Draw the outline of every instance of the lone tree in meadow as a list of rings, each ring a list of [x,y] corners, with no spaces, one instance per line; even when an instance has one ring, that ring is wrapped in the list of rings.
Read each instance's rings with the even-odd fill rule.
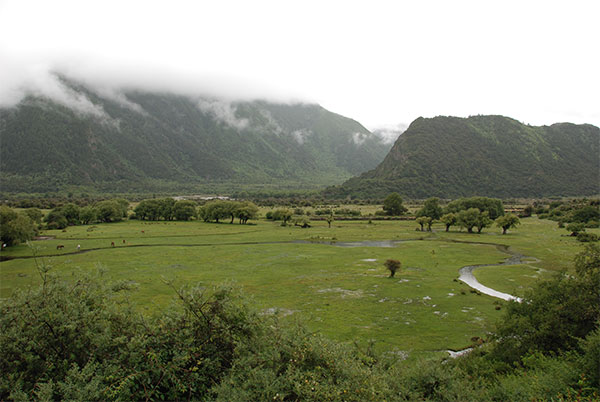
[[[390,271],[390,276],[388,277],[393,278],[395,275],[396,271],[400,270],[401,266],[401,262],[398,260],[391,259],[387,259],[384,264],[386,268]]]
[[[334,220],[334,217],[332,212],[326,219],[327,223],[328,223],[328,227],[331,228],[331,225]]]
[[[398,193],[395,192],[388,195],[385,199],[383,203],[383,209],[387,215],[394,216],[401,215],[407,211],[407,208],[403,206],[403,201],[401,197]]]
[[[520,224],[520,220],[519,219],[516,215],[512,214],[506,214],[506,215],[498,217],[495,222],[497,227],[501,227],[503,231],[502,234],[506,234],[507,230],[511,228],[515,227]]]

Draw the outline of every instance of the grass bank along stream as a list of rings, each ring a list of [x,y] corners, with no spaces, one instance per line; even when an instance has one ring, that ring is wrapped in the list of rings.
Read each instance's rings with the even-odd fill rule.
[[[500,242],[519,252],[539,258],[535,265],[548,268],[547,260],[553,261],[559,268],[570,263],[578,246],[575,240],[554,235],[552,226],[536,220],[525,220],[520,229],[506,236],[497,235],[491,230],[482,236],[456,232],[419,233],[427,242],[415,239],[414,222],[398,221],[369,224],[362,222],[337,222],[329,229],[326,222],[314,222],[313,228],[282,227],[277,223],[261,221],[251,226],[189,222],[173,222],[150,225],[133,221],[104,225],[73,227],[66,232],[50,231],[45,234],[56,238],[34,243],[52,266],[54,271],[66,276],[75,271],[91,271],[100,265],[107,270],[107,279],[135,282],[138,287],[131,296],[141,311],[151,314],[167,306],[174,294],[160,278],[172,279],[178,285],[200,282],[206,285],[233,281],[250,295],[255,306],[266,313],[283,312],[284,320],[303,319],[309,327],[337,340],[365,343],[372,338],[380,350],[392,351],[412,357],[445,349],[459,350],[470,344],[473,336],[483,336],[502,312],[493,298],[471,292],[467,285],[457,280],[459,270],[466,266],[494,264],[486,270],[503,269],[506,252],[494,244]],[[0,296],[5,297],[16,289],[39,284],[32,258],[16,258],[0,263]],[[396,278],[390,279],[383,265],[387,258],[399,259],[403,265]],[[32,253],[25,245],[1,252],[4,257],[29,257]],[[313,241],[336,242],[339,247],[330,247]],[[64,245],[65,249],[55,250],[58,244]],[[381,241],[387,239],[385,243],[360,243]],[[80,243],[81,253],[74,252]],[[109,247],[114,240],[116,247]]]

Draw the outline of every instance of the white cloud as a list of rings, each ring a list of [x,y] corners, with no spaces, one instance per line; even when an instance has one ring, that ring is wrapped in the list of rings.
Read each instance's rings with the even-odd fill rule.
[[[359,146],[363,144],[369,136],[369,134],[356,132],[352,134],[351,138],[354,144],[358,145]]]
[[[106,88],[91,88],[96,91],[99,96],[105,99],[108,99],[113,101],[124,107],[146,116],[149,114],[138,104],[129,100],[125,94],[119,90],[112,88],[104,87]]]
[[[386,125],[377,127],[372,129],[372,133],[376,136],[385,144],[389,144],[395,142],[396,140],[408,127],[406,124],[396,124],[392,125]]]
[[[276,135],[280,135],[284,133],[283,129],[279,124],[272,116],[270,112],[268,110],[261,108],[260,107],[259,112],[266,122],[265,128],[269,131],[276,134]]]
[[[291,136],[299,143],[297,144],[303,145],[306,139],[312,135],[313,135],[313,131],[306,129],[299,129],[301,130],[296,130],[291,133]]]
[[[198,108],[203,112],[211,115],[219,121],[229,126],[238,130],[242,130],[248,127],[249,123],[248,119],[244,118],[237,118],[236,113],[237,107],[228,101],[219,99],[199,99],[197,103]]]

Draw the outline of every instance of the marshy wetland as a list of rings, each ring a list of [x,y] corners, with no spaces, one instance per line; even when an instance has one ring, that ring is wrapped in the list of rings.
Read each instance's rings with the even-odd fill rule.
[[[52,267],[52,271],[67,279],[77,273],[101,271],[107,281],[124,280],[135,285],[130,297],[140,312],[151,315],[160,313],[170,305],[174,294],[167,282],[180,286],[199,283],[205,286],[229,283],[241,289],[255,309],[266,315],[278,315],[282,320],[303,322],[311,331],[317,331],[334,340],[364,344],[374,341],[377,350],[412,358],[445,354],[447,350],[460,350],[470,345],[474,337],[485,338],[503,312],[504,300],[480,293],[459,279],[461,268],[470,266],[472,275],[483,285],[499,292],[520,297],[538,280],[550,277],[553,273],[570,267],[581,245],[551,221],[526,218],[518,228],[503,236],[498,228],[489,228],[481,234],[470,234],[456,230],[445,231],[441,224],[433,226],[433,232],[415,231],[415,221],[335,221],[330,229],[325,221],[316,221],[307,229],[261,220],[247,225],[192,222],[147,222],[133,221],[68,227],[66,231],[50,230],[42,232],[44,238],[2,251],[0,267],[0,296],[5,299],[16,289],[35,287],[41,282],[35,265],[42,261]],[[391,279],[383,264],[388,258],[402,261],[402,269]]]

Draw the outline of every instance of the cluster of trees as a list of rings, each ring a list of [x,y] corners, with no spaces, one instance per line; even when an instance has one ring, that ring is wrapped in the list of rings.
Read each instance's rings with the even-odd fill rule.
[[[416,214],[416,221],[420,226],[422,232],[427,224],[427,230],[431,231],[431,226],[433,222],[439,220],[446,226],[447,232],[454,224],[466,229],[471,234],[476,227],[478,234],[485,228],[490,226],[495,222],[497,226],[502,228],[504,235],[511,228],[517,226],[520,222],[518,217],[513,214],[505,214],[503,205],[501,200],[484,197],[479,197],[463,198],[452,201],[443,209],[439,204],[439,199],[434,197],[426,200],[423,206]]]
[[[42,215],[41,211],[36,208],[30,208],[22,211],[18,211],[3,205],[0,208],[0,242],[2,246],[6,245],[6,247],[12,246],[26,241],[31,239],[38,234],[38,230],[41,223]]]
[[[557,221],[561,224],[574,223],[580,223],[589,228],[596,228],[600,226],[600,199],[574,199],[565,201],[552,201],[547,206],[536,202],[532,208],[540,219],[548,219]]]
[[[230,219],[230,223],[233,223],[235,219],[238,219],[240,224],[246,224],[251,219],[255,219],[258,215],[258,208],[254,203],[250,202],[223,200],[215,200],[207,203],[198,210],[198,217],[205,222],[213,221],[217,223],[222,220]]]
[[[294,215],[293,211],[287,208],[281,208],[273,211],[268,211],[265,215],[266,219],[276,221],[282,221],[283,226],[284,225],[288,223],[287,222],[291,220]]]
[[[5,400],[275,400],[340,400],[353,401],[376,400],[597,400],[600,383],[600,305],[597,300],[600,289],[600,247],[590,244],[575,258],[575,271],[568,275],[563,273],[539,285],[524,297],[524,302],[508,301],[505,315],[488,341],[459,359],[407,362],[373,350],[332,342],[300,325],[286,326],[278,320],[253,311],[235,289],[196,287],[173,289],[177,303],[154,316],[142,317],[128,301],[132,284],[126,282],[109,283],[100,275],[78,277],[68,282],[55,276],[42,264],[38,268],[43,281],[40,288],[17,292],[0,302],[0,399]],[[400,264],[392,261],[389,266],[398,269]]]
[[[196,217],[197,215],[197,203],[189,200],[182,200],[176,201],[172,198],[163,198],[161,199],[146,199],[141,201],[134,209],[134,214],[131,219],[149,220],[154,221],[161,220],[170,221],[175,220],[186,221]]]
[[[95,204],[82,207],[74,203],[69,203],[51,210],[44,219],[47,229],[62,229],[69,226],[101,222],[105,223],[119,221],[128,217],[129,201],[124,199],[113,199],[96,202]]]

